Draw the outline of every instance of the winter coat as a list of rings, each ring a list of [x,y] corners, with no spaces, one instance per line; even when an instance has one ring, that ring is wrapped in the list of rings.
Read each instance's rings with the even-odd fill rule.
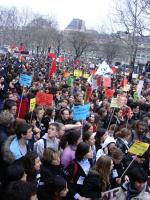
[[[131,198],[131,200],[149,200],[150,198],[150,185],[149,187],[146,183],[144,189],[139,193],[141,194],[139,194],[135,197]],[[127,198],[127,191],[126,184],[123,188],[122,186],[118,192],[117,191],[116,198],[113,200],[126,200]]]
[[[69,191],[68,195],[67,195],[69,200],[74,199],[73,197],[78,193],[79,195],[81,192],[84,180],[86,177],[87,176],[85,172],[78,162],[75,160],[73,160],[71,164],[66,168],[67,179],[69,190]]]
[[[81,193],[81,196],[83,196],[87,198],[94,198],[92,199],[100,198],[101,196],[102,189],[101,186],[102,184],[100,176],[98,173],[92,173],[90,172],[87,176],[84,181],[83,186]]]
[[[40,173],[41,175],[41,181],[42,183],[46,183],[49,179],[53,179],[58,175],[63,176],[65,178],[66,176],[65,171],[61,165],[55,166],[57,165],[52,165],[49,163],[45,161],[43,161],[42,164]]]

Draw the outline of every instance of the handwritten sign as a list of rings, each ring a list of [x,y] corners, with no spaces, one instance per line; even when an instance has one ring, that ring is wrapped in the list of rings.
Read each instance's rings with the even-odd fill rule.
[[[136,140],[133,144],[129,149],[128,152],[135,155],[140,156],[141,156],[148,150],[149,146],[149,145],[150,144],[146,143]]]
[[[105,89],[105,96],[108,98],[112,98],[114,94],[114,90],[109,89]]]
[[[74,70],[74,76],[79,77],[83,76],[82,75],[82,71],[80,70]]]
[[[36,104],[36,100],[37,99],[33,98],[31,99],[30,100],[30,107],[29,112],[33,112],[34,109]]]
[[[120,108],[118,104],[117,98],[112,98],[110,106],[112,108]]]
[[[75,106],[73,108],[73,120],[78,121],[78,120],[82,120],[86,119],[89,115],[90,111],[90,104],[85,104],[87,105]]]
[[[103,85],[106,89],[106,87],[110,87],[111,85],[111,78],[107,77],[103,77]]]
[[[52,94],[48,94],[43,92],[38,92],[36,96],[36,103],[37,105],[41,105],[45,106],[46,105],[50,105],[51,107],[53,100],[53,95]]]
[[[144,81],[143,80],[139,80],[139,82],[137,86],[138,97],[139,96],[140,96],[144,85]]]
[[[84,73],[83,76],[83,78],[88,79],[89,78],[89,74],[88,73]]]
[[[25,86],[31,86],[32,80],[32,76],[24,74],[20,74],[20,78],[19,81],[20,85]]]

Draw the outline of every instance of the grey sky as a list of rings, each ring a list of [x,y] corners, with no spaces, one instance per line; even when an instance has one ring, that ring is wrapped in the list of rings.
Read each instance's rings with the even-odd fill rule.
[[[71,20],[73,18],[79,18],[85,20],[87,28],[91,28],[98,29],[98,27],[104,24],[105,24],[106,20],[111,8],[111,4],[113,0],[0,0],[0,6],[5,6],[9,7],[14,6],[18,8],[22,8],[26,7],[28,8],[32,8],[33,12],[36,12],[47,15],[54,15],[56,18],[59,24],[61,29],[64,29],[68,24]]]

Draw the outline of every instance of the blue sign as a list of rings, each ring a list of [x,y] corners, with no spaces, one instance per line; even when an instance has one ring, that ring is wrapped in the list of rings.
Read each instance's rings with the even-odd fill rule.
[[[19,81],[20,85],[25,86],[31,86],[32,80],[32,76],[24,74],[20,74],[20,78]]]
[[[77,121],[86,119],[89,115],[90,113],[90,104],[87,104],[85,105],[74,106],[73,109],[73,120]]]

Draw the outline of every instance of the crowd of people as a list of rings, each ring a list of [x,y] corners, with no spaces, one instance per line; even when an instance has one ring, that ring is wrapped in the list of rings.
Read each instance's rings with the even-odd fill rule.
[[[148,176],[150,176],[150,147],[140,156],[131,154],[128,150],[136,140],[150,144],[150,85],[146,80],[141,93],[135,102],[134,95],[138,83],[138,79],[134,80],[131,72],[125,77],[130,85],[130,90],[126,92],[122,90],[122,81],[124,78],[124,72],[118,71],[111,79],[111,85],[110,89],[114,89],[114,98],[119,94],[125,96],[127,100],[126,104],[119,108],[114,108],[110,107],[111,99],[105,95],[105,89],[102,83],[94,90],[84,77],[75,77],[71,85],[67,83],[67,79],[64,75],[64,70],[68,70],[73,78],[73,69],[87,70],[86,72],[91,73],[90,69],[82,63],[65,63],[65,66],[59,63],[55,74],[49,78],[48,73],[51,59],[40,56],[30,60],[21,60],[8,56],[10,57],[0,57],[0,164],[0,197],[4,200],[70,200],[74,199],[79,200],[91,200],[102,199],[103,193],[114,188],[121,187],[115,196],[116,200],[150,200],[150,186],[148,182]],[[51,106],[45,106],[37,105],[32,112],[29,112],[30,100],[40,91],[53,95],[53,102]],[[83,105],[90,104],[90,112],[86,119],[77,121],[73,120],[73,112],[74,106]],[[30,87],[23,87],[19,82],[19,77],[21,73],[32,75],[32,83]],[[144,80],[144,74],[139,74],[138,78]],[[88,99],[86,95],[90,87],[91,93]]]

